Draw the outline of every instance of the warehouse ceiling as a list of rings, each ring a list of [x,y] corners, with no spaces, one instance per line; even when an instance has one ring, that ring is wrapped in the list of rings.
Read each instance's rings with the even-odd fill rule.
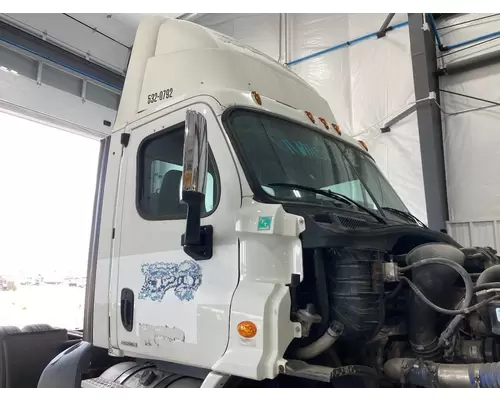
[[[182,17],[187,19],[191,16],[200,14],[184,14],[174,13],[160,14],[116,13],[78,13],[42,14],[28,13],[22,14],[4,13],[0,15],[0,20],[46,41],[120,75],[125,75],[136,30],[141,20],[148,16],[157,15],[174,18]],[[451,14],[433,14],[437,18],[445,18]]]
[[[103,14],[94,13],[90,14],[64,14],[74,18],[111,37],[113,37],[116,33],[119,38],[114,38],[118,40],[122,39],[127,46],[132,46],[135,32],[141,20],[147,16],[156,15],[173,18],[176,18],[184,14],[175,13],[165,14],[151,14],[125,13]],[[118,31],[115,30],[119,27]]]
[[[160,15],[175,18],[183,14],[108,14],[104,13],[84,14],[76,14],[64,13],[56,14],[46,13],[42,14],[28,13],[4,13],[0,15],[0,20],[49,43],[79,56],[121,75],[125,74],[136,30],[141,20],[149,15]]]

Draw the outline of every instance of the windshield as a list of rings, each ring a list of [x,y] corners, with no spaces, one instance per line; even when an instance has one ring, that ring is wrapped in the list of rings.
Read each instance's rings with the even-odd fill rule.
[[[366,207],[382,213],[381,209],[388,207],[407,212],[406,207],[370,157],[359,149],[343,142],[333,136],[323,134],[313,129],[271,115],[249,110],[233,110],[229,117],[229,126],[253,178],[268,195],[282,201],[301,201],[320,204],[337,205],[337,200],[320,194],[291,187],[284,187],[275,184],[281,183],[305,186],[316,189],[331,191],[345,195]]]

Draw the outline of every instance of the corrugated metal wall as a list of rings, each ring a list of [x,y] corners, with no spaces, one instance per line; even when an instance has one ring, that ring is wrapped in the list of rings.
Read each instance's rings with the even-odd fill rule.
[[[492,219],[493,220],[462,221],[448,222],[447,225],[448,234],[453,237],[456,241],[465,247],[476,246],[489,246],[495,249],[500,249],[499,222],[500,220]]]

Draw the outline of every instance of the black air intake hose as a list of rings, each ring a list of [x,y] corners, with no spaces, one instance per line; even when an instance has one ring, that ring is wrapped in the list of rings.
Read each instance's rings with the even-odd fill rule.
[[[424,358],[433,358],[438,352],[438,335],[436,331],[436,311],[427,305],[412,291],[409,295],[408,308],[408,322],[409,340],[414,352]],[[449,296],[450,289],[458,276],[457,272],[447,266],[430,264],[430,265],[412,270],[412,281],[429,300],[441,306]],[[466,257],[458,248],[442,243],[428,243],[415,248],[407,255],[406,260],[407,265],[430,258],[443,258],[453,261],[462,266]]]

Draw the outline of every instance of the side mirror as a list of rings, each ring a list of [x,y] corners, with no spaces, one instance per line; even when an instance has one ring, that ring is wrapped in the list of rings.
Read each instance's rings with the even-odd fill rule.
[[[183,162],[182,193],[196,193],[204,197],[205,193],[206,178],[208,166],[208,150],[207,123],[205,118],[202,114],[189,109],[186,113]]]
[[[186,233],[182,235],[181,242],[185,252],[190,256],[196,260],[210,259],[212,255],[212,246],[213,230],[212,226],[205,226],[201,227],[201,217],[202,207],[205,201],[205,194],[208,165],[208,149],[207,122],[204,116],[200,113],[189,109],[186,113],[183,159],[183,167],[181,193],[181,199],[187,206],[187,210]]]

